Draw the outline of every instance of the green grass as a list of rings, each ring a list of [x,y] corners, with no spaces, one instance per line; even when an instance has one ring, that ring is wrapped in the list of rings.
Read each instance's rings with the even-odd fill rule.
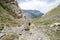
[[[40,18],[36,18],[32,20],[31,23],[33,23],[37,25],[42,24],[46,25],[58,22],[59,24],[60,22],[60,20],[42,20],[44,21],[40,20]]]
[[[18,35],[15,33],[11,34],[6,34],[3,39],[4,40],[14,40],[14,38],[18,38]]]
[[[56,31],[52,30],[48,31],[47,29],[46,33],[50,38],[50,40],[60,40],[60,31]],[[51,31],[51,32],[50,33],[50,31]]]

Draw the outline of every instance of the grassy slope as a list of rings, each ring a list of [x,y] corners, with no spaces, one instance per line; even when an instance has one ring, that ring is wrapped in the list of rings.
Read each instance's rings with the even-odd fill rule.
[[[43,20],[43,21],[40,18],[36,18],[31,21],[33,23],[36,24],[37,27],[38,25],[43,24],[46,25],[48,28],[46,32],[47,35],[50,36],[50,38],[51,40],[60,40],[60,31],[52,31],[50,30],[50,31],[48,31],[50,27],[49,27],[52,23],[55,23],[58,22],[59,24],[60,20]],[[45,16],[42,17],[41,18],[45,18],[55,14],[56,12],[60,11],[60,6],[58,6],[58,7],[50,11],[50,12],[47,13]],[[55,36],[53,37],[53,36]],[[51,32],[50,31],[51,31]]]
[[[39,19],[44,18],[45,18],[55,14],[56,12],[60,11],[60,6],[57,7],[50,11],[45,15],[41,17],[33,19],[32,22],[35,24],[44,23],[45,24],[49,24],[57,22],[60,22],[60,20],[45,20],[43,21]]]
[[[44,18],[45,18],[55,14],[56,12],[60,11],[60,4],[59,6],[50,11],[46,13],[47,14],[41,17]]]

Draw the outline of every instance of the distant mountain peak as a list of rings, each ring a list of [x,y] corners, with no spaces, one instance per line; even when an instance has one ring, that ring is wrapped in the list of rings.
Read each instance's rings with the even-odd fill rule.
[[[39,17],[45,14],[43,14],[43,13],[37,10],[22,10],[23,14],[24,15],[25,15],[27,19],[30,19]]]

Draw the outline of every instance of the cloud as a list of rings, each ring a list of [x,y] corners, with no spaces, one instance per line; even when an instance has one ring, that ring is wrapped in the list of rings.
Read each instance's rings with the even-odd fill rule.
[[[21,9],[30,10],[38,10],[44,13],[45,13],[57,6],[59,3],[60,5],[60,2],[56,0],[55,1],[53,0],[53,3],[52,1],[42,0],[27,0],[24,2],[19,3],[19,7],[20,5]]]

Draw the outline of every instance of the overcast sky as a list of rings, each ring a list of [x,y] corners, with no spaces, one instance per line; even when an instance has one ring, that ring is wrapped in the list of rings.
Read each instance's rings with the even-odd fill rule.
[[[58,7],[56,6],[60,4],[60,0],[18,0],[19,5],[21,9],[30,10],[38,10],[44,13],[45,13],[54,8],[56,7]]]

